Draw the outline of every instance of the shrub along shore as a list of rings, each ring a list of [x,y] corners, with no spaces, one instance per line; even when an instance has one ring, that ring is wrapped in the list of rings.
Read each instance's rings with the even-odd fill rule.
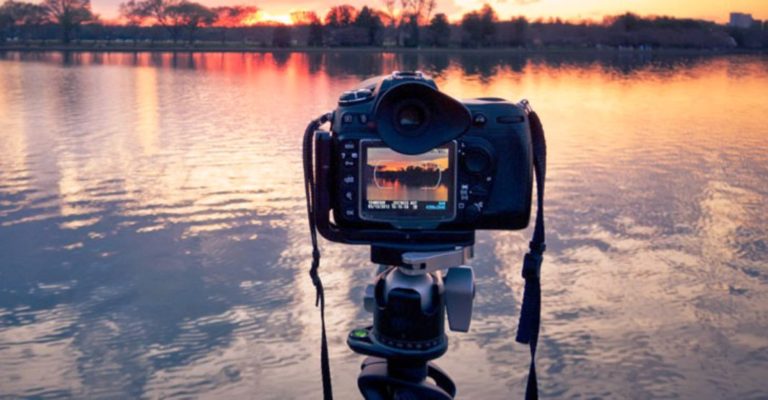
[[[589,50],[648,51],[660,49],[688,49],[728,51],[736,49],[768,49],[768,21],[751,20],[743,26],[724,25],[704,20],[667,17],[645,17],[630,13],[604,17],[602,21],[564,21],[557,18],[530,20],[521,16],[501,20],[490,5],[466,13],[460,21],[451,22],[444,13],[431,14],[437,5],[436,0],[401,1],[401,9],[389,8],[381,10],[366,6],[359,9],[349,5],[333,6],[322,19],[313,11],[291,13],[291,25],[259,20],[260,10],[252,6],[223,6],[211,8],[189,0],[127,0],[120,5],[120,20],[104,21],[91,11],[90,0],[40,0],[36,2],[5,0],[0,7],[0,48],[22,50],[35,49],[143,51],[271,51],[278,49],[308,51],[349,48],[353,51],[423,51],[427,48],[445,48],[451,51],[482,48],[491,51],[547,51],[567,49]]]
[[[564,53],[605,55],[614,54],[697,54],[768,54],[765,49],[734,48],[686,48],[664,47],[611,47],[607,46],[591,47],[559,46],[535,47],[516,47],[506,46],[470,48],[464,47],[396,47],[368,46],[346,47],[342,46],[326,47],[295,46],[291,47],[265,46],[260,44],[207,42],[181,43],[164,42],[142,43],[87,41],[65,44],[51,41],[47,42],[21,43],[6,42],[0,45],[0,52],[35,52],[58,51],[89,52],[229,52],[262,53],[290,52],[301,53],[382,53],[427,54],[453,53],[458,54],[535,54]]]

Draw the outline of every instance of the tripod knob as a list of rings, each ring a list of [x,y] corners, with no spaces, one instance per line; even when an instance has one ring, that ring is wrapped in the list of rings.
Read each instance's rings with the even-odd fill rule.
[[[375,289],[375,285],[371,284],[366,286],[364,297],[364,309],[372,314],[376,308]]]
[[[473,300],[475,291],[473,267],[467,266],[450,267],[446,276],[444,279],[445,301],[450,330],[455,331],[467,332],[470,325],[472,314]]]

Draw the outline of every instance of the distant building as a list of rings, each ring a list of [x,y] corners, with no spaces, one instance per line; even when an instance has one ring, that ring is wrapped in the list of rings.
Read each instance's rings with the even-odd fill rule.
[[[749,28],[754,24],[754,20],[751,14],[744,13],[732,12],[730,16],[729,26],[740,28]]]

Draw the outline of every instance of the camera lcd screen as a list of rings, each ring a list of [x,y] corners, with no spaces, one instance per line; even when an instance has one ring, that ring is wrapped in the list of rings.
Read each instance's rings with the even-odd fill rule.
[[[449,220],[455,217],[455,186],[456,182],[455,153],[455,143],[446,144],[419,155],[406,155],[396,152],[379,142],[363,142],[360,216],[365,219],[383,221],[412,220]]]

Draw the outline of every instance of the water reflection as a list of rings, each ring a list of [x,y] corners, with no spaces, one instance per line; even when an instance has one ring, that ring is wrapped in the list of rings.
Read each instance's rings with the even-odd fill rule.
[[[287,53],[10,53],[0,53],[0,332],[0,395],[31,397],[206,397],[313,398],[319,393],[318,330],[313,288],[306,274],[308,256],[298,142],[306,120],[335,107],[335,96],[361,79],[394,70],[421,69],[433,74],[443,90],[458,97],[491,96],[528,97],[545,119],[550,149],[548,200],[549,249],[545,275],[545,328],[540,360],[545,397],[633,398],[688,397],[761,398],[767,394],[761,379],[768,367],[767,250],[765,205],[768,198],[767,59],[753,56],[714,57],[601,54],[554,56],[474,53],[360,54],[349,52]],[[526,349],[513,343],[520,283],[519,262],[529,233],[522,231],[479,234],[475,262],[478,290],[471,333],[451,335],[450,352],[438,362],[457,380],[461,396],[469,398],[521,398],[526,371]],[[334,381],[340,397],[353,397],[360,359],[342,343],[347,331],[369,321],[361,306],[362,290],[374,273],[365,249],[323,244]]]

